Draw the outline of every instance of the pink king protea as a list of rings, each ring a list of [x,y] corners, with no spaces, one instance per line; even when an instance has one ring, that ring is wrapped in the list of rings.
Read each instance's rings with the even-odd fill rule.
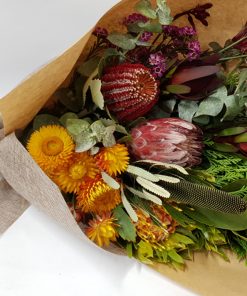
[[[163,118],[159,119],[151,120],[132,129],[131,133],[133,140],[130,146],[131,152],[136,159],[145,159],[181,165],[185,167],[191,167],[200,164],[203,145],[202,140],[202,131],[197,127],[191,123],[178,118]]]
[[[128,122],[146,114],[154,105],[158,99],[158,83],[148,68],[140,64],[130,64],[126,63],[117,66],[108,68],[102,78],[102,92],[108,109],[122,122]]]

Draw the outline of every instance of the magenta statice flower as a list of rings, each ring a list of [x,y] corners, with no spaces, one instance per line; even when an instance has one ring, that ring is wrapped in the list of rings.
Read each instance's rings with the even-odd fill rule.
[[[164,63],[165,62],[165,58],[161,51],[155,53],[154,54],[150,54],[149,60],[149,64],[153,66],[157,66]]]
[[[107,38],[108,34],[108,33],[107,29],[99,27],[96,27],[93,32],[93,35],[98,36],[96,37]]]
[[[180,28],[176,26],[170,25],[164,25],[162,26],[163,32],[167,35],[179,35],[179,30]]]
[[[166,70],[166,63],[164,63],[166,62],[162,63],[158,65],[153,67],[152,69],[152,73],[155,78],[161,78],[164,74]]]
[[[178,34],[183,37],[188,36],[192,36],[196,35],[196,31],[191,27],[187,26],[183,27],[178,29]]]
[[[152,74],[153,74],[155,78],[161,78],[165,72],[166,70],[166,59],[162,53],[161,51],[149,55],[149,63],[152,67]]]
[[[187,58],[188,56],[189,61],[195,60],[195,59],[199,58],[200,54],[201,54],[201,50],[199,41],[195,40],[194,41],[190,41],[187,43],[188,53]]]
[[[124,18],[123,24],[126,26],[130,24],[132,24],[140,22],[146,23],[148,20],[148,18],[138,13],[134,13],[130,15],[129,16]]]
[[[152,39],[153,33],[151,32],[143,32],[142,35],[141,35],[139,40],[143,42],[147,42],[150,41],[151,37]]]

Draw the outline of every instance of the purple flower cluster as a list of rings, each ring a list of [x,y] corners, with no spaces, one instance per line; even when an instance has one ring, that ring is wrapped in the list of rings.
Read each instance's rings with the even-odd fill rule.
[[[196,31],[191,27],[187,26],[181,27],[182,28],[176,26],[170,25],[164,25],[163,27],[162,25],[163,31],[166,35],[177,37],[181,37],[192,36],[196,35]]]
[[[179,27],[171,25],[164,25],[162,26],[163,32],[167,35],[171,36],[175,35],[179,35]]]
[[[191,27],[187,26],[183,26],[185,27],[179,28],[178,33],[179,35],[183,37],[188,36],[194,36],[196,35],[196,31]]]
[[[139,40],[143,42],[147,42],[150,41],[151,37],[152,39],[153,33],[151,32],[143,32],[142,35],[141,35]]]
[[[124,18],[123,24],[126,26],[129,26],[127,25],[137,23],[139,22],[146,23],[148,20],[148,18],[138,13],[134,13],[130,15],[129,16]]]
[[[166,60],[163,54],[159,50],[159,52],[152,54],[150,54],[149,61],[149,63],[152,67],[152,74],[153,74],[155,78],[160,78],[162,77],[166,70]]]
[[[187,56],[189,61],[195,60],[195,59],[199,58],[200,54],[201,54],[201,50],[199,41],[195,40],[193,41],[189,41],[187,44],[188,52]]]
[[[93,32],[93,36],[94,35],[97,37],[106,38],[108,37],[108,33],[107,29],[99,27],[96,27]]]

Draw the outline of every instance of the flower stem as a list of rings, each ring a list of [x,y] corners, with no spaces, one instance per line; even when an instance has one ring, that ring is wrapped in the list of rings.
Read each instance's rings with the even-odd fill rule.
[[[247,55],[241,55],[237,56],[227,57],[219,59],[219,61],[227,61],[233,59],[243,58],[247,57]]]
[[[244,40],[247,39],[247,36],[245,36],[235,42],[230,44],[230,45],[220,50],[218,53],[222,53],[229,49],[238,44]]]

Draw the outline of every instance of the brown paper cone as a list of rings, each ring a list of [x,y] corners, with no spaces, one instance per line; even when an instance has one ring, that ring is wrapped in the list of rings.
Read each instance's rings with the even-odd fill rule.
[[[0,215],[0,231],[6,229],[8,223],[12,223],[16,216],[21,213],[28,204],[23,198],[41,209],[51,216],[70,231],[74,232],[83,239],[87,239],[73,218],[59,190],[40,169],[32,159],[17,139],[13,133],[0,142],[0,171],[5,179],[1,185],[4,191],[0,191],[0,207],[2,211]],[[0,101],[0,108],[4,121],[6,135],[26,126],[49,99],[56,89],[61,85],[72,70],[78,59],[83,60],[92,39],[87,44],[90,34],[88,34],[61,56],[28,79]],[[247,276],[247,268],[230,255],[231,260],[230,264],[215,256],[208,257],[204,254],[196,254],[194,262],[189,262],[186,272],[177,272],[163,265],[156,265],[155,269],[166,276],[191,289],[202,295],[222,295],[237,296],[246,295],[245,280]],[[221,43],[235,35],[244,23],[247,13],[246,0],[213,0],[214,7],[210,12],[209,27],[205,28],[200,23],[197,27],[201,42],[204,48],[211,41],[215,40]],[[121,29],[121,19],[133,11],[134,6],[137,0],[123,0],[106,14],[100,21],[99,25],[104,26],[111,30]],[[209,1],[193,0],[167,0],[174,14]],[[7,218],[2,216],[5,212],[4,207],[12,213]],[[178,24],[187,24],[187,20],[181,19]],[[23,203],[20,213],[15,211]],[[0,133],[3,131],[0,122]],[[6,199],[9,203],[6,208]]]

